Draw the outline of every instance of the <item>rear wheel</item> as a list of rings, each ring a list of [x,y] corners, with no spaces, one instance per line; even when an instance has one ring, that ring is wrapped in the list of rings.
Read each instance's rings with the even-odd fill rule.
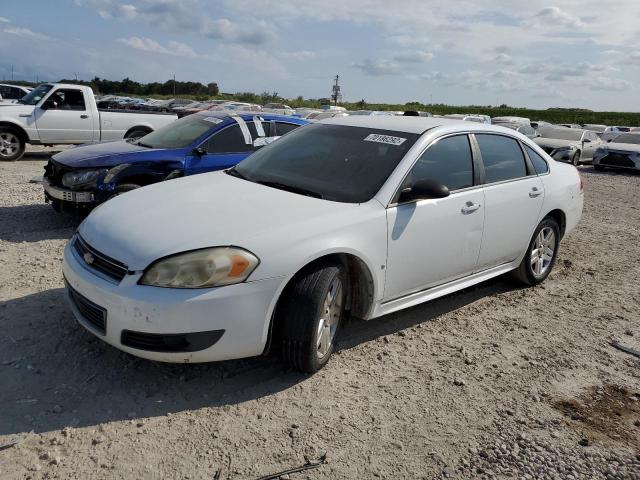
[[[560,231],[557,221],[550,217],[546,217],[538,226],[533,235],[526,253],[520,265],[514,272],[517,279],[527,285],[533,286],[541,283],[547,278],[555,264],[559,247],[560,235]]]
[[[16,130],[6,127],[0,127],[0,161],[15,161],[19,159],[24,155],[25,149],[25,144]]]
[[[339,265],[326,264],[317,266],[301,273],[293,280],[293,284],[283,296],[276,312],[277,335],[280,341],[282,358],[285,363],[303,372],[314,373],[321,369],[328,361],[335,348],[335,340],[342,324],[346,294],[346,279],[344,268]]]

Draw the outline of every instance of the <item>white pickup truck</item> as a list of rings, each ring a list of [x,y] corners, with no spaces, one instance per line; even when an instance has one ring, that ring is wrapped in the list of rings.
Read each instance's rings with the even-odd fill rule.
[[[41,84],[14,104],[0,104],[0,160],[9,161],[18,160],[24,153],[26,144],[44,145],[63,144],[81,144],[129,138],[138,138],[177,119],[175,114],[118,110],[99,110],[92,91],[89,87],[70,84]]]

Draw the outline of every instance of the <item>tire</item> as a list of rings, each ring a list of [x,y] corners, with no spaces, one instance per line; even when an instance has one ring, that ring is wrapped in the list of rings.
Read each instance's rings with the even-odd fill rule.
[[[148,130],[144,129],[134,129],[126,134],[124,138],[124,139],[129,140],[135,140],[139,139],[143,137],[149,133],[152,133]]]
[[[540,284],[547,278],[554,266],[556,261],[559,248],[560,236],[560,229],[556,220],[550,217],[545,217],[537,227],[528,246],[524,257],[520,265],[514,272],[516,279],[525,284],[530,286],[534,286]],[[542,256],[538,255],[541,243],[543,249]],[[548,248],[553,248],[551,254],[548,253]],[[550,231],[554,237],[549,237]]]
[[[599,165],[593,165],[595,170],[598,171],[604,171],[605,169],[605,167],[601,165],[597,164]]]
[[[576,167],[580,165],[581,153],[580,151],[576,151],[573,156],[571,162]]]
[[[0,161],[17,161],[24,155],[25,149],[25,143],[18,131],[9,127],[0,127]]]
[[[281,348],[280,354],[284,363],[302,372],[315,373],[326,365],[335,347],[335,342],[345,315],[345,303],[347,288],[345,272],[343,266],[332,264],[320,264],[312,268],[302,272],[293,278],[293,284],[286,290],[277,307],[275,320],[277,328],[276,335]]]

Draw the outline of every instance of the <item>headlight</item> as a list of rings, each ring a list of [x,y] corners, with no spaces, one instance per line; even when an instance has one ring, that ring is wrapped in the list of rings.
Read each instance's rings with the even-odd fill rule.
[[[157,261],[147,268],[139,282],[143,285],[176,288],[205,288],[240,283],[246,280],[259,263],[258,258],[248,251],[233,247],[214,247],[179,254]]]
[[[105,183],[110,183],[115,177],[118,174],[122,171],[129,167],[132,164],[130,164],[124,163],[126,164],[121,164],[114,167],[108,170],[106,175],[103,181]]]
[[[104,168],[99,170],[89,170],[77,172],[70,172],[63,175],[62,180],[62,184],[67,187],[72,188],[76,188],[82,186],[88,186],[95,183],[99,176],[105,172]]]

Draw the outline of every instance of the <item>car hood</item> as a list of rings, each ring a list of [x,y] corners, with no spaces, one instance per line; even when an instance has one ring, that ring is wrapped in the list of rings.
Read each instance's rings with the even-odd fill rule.
[[[363,205],[334,202],[301,195],[261,185],[233,177],[223,172],[213,172],[159,183],[126,193],[107,202],[92,212],[79,228],[80,235],[95,249],[126,264],[133,271],[143,270],[155,260],[177,253],[208,247],[233,245],[247,249],[261,258],[272,258],[271,253],[276,249],[280,255],[316,233],[326,234],[327,230],[346,228],[366,209]]]
[[[580,141],[575,141],[559,139],[555,139],[540,137],[534,139],[535,143],[542,147],[555,148],[567,147],[571,146],[572,147],[576,147],[580,145]]]
[[[640,145],[635,144],[619,143],[612,143],[614,142],[605,144],[600,148],[611,151],[612,150],[626,152],[636,152],[640,153]]]
[[[83,145],[63,151],[53,156],[54,161],[65,166],[76,168],[110,167],[124,163],[133,163],[158,159],[164,154],[163,159],[169,160],[176,156],[181,158],[185,155],[183,150],[152,149],[140,146],[124,140],[93,144]]]

